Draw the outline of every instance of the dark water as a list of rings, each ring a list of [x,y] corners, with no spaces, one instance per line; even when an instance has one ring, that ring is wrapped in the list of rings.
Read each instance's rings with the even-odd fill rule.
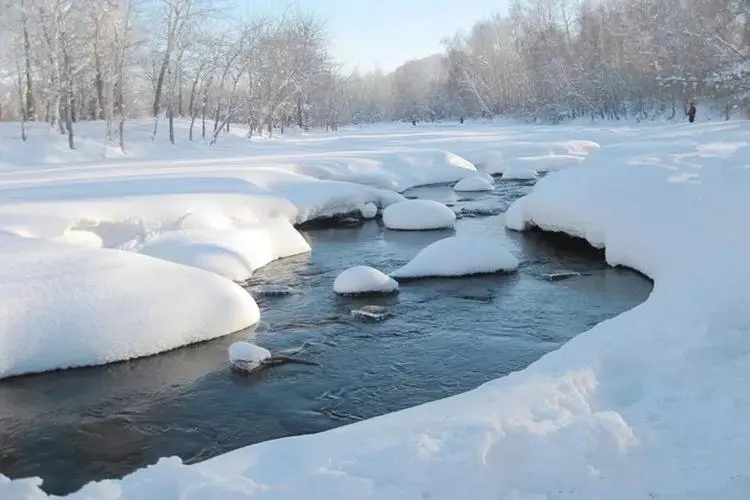
[[[273,438],[315,432],[466,391],[486,381],[524,367],[586,329],[645,300],[652,283],[632,271],[608,268],[599,252],[565,239],[555,239],[536,233],[505,233],[501,214],[513,200],[529,190],[529,183],[502,183],[496,193],[463,197],[444,187],[417,189],[412,194],[451,203],[461,215],[456,232],[490,235],[505,239],[523,263],[517,274],[414,281],[402,284],[399,295],[383,298],[358,299],[337,297],[331,290],[335,275],[353,265],[367,264],[388,272],[405,263],[426,245],[455,232],[389,232],[373,221],[357,228],[306,231],[313,253],[277,262],[258,272],[250,286],[269,284],[290,286],[298,293],[286,296],[256,296],[263,313],[263,323],[253,332],[247,332],[133,362],[0,381],[0,472],[11,477],[42,476],[46,491],[59,494],[72,491],[91,480],[120,477],[163,456],[178,455],[188,462],[200,461],[229,450]],[[284,365],[247,378],[228,370],[227,346],[249,334],[255,335],[256,342],[273,350],[308,344],[301,356],[319,362],[322,366]],[[363,323],[351,317],[350,310],[369,304],[387,306],[394,316],[381,323]],[[552,282],[542,275],[564,269],[589,274]]]

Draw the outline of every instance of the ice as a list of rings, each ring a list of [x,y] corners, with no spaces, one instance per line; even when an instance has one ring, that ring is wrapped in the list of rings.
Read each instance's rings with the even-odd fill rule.
[[[0,346],[0,377],[71,367],[96,365],[146,356],[238,331],[257,323],[260,315],[257,305],[247,292],[230,281],[215,274],[133,253],[102,249],[95,249],[0,233]]]
[[[531,180],[536,179],[538,175],[537,171],[528,168],[518,167],[509,167],[504,170],[502,174],[502,180]]]
[[[445,205],[433,200],[426,200],[417,199],[413,200],[408,200],[393,204],[386,208],[383,213],[383,222],[387,228],[398,230],[428,230],[452,228],[456,220],[456,216],[455,212]]]
[[[357,266],[348,269],[339,274],[335,280],[333,286],[335,293],[345,295],[350,295],[372,293],[392,293],[397,291],[399,286],[395,280],[378,270],[368,266]]]
[[[409,263],[389,274],[394,278],[449,277],[477,274],[513,271],[519,267],[519,260],[507,250],[503,243],[494,238],[463,235],[458,235],[437,241],[422,249]]]
[[[485,177],[480,176],[476,176],[466,177],[457,183],[453,188],[456,191],[472,192],[481,191],[490,191],[494,190],[494,186],[493,182]]]

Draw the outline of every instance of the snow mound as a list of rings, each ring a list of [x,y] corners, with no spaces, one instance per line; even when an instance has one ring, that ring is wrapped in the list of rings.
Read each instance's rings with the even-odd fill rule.
[[[535,170],[526,168],[518,167],[510,167],[505,169],[502,175],[502,180],[532,180],[537,178],[539,174]]]
[[[333,286],[335,293],[343,295],[350,295],[372,293],[392,293],[398,291],[399,285],[395,280],[378,270],[368,266],[357,266],[348,269],[339,274],[335,280]]]
[[[376,217],[378,210],[377,206],[372,203],[364,203],[358,207],[359,210],[363,218],[367,219],[371,219]]]
[[[277,259],[310,251],[310,246],[298,231],[285,218],[276,218],[250,228],[236,228],[229,225],[217,228],[189,228],[157,234],[146,239],[137,250],[141,253],[155,257],[207,270],[239,282],[248,280],[254,271]]]
[[[0,274],[0,377],[59,369],[103,364],[151,355],[235,332],[250,326],[259,321],[260,313],[255,302],[245,290],[230,281],[215,274],[128,252],[87,248],[35,239],[0,234],[1,261]]]
[[[271,353],[266,349],[250,342],[242,341],[231,344],[228,350],[229,362],[233,369],[248,373],[255,371],[262,367],[263,362],[271,358]]]
[[[255,344],[245,341],[238,341],[231,344],[228,350],[228,354],[230,362],[244,361],[258,364],[271,357],[271,353],[269,350]]]
[[[383,222],[387,228],[398,230],[427,230],[451,228],[455,225],[456,217],[455,212],[445,205],[433,200],[406,200],[401,202],[391,205],[383,211]]]
[[[523,166],[524,168],[536,170],[538,172],[545,172],[563,169],[570,167],[579,166],[587,157],[582,155],[551,154],[545,155],[517,158],[518,166]]]
[[[394,278],[448,277],[512,271],[518,268],[519,262],[517,258],[506,249],[504,245],[497,240],[484,237],[459,235],[440,240],[428,246],[422,250],[408,263],[390,274]]]
[[[472,192],[481,191],[490,191],[494,190],[494,185],[492,181],[482,176],[471,176],[463,179],[456,184],[453,188],[456,191]]]

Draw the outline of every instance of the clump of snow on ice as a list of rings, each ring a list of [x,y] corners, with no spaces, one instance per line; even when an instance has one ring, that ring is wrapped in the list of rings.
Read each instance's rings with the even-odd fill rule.
[[[416,278],[433,276],[438,277],[445,277],[513,271],[519,267],[519,261],[502,243],[495,239],[485,237],[464,235],[458,235],[437,241],[423,249],[408,263],[390,274],[394,278]]]
[[[339,274],[335,280],[333,286],[334,291],[338,294],[349,295],[371,293],[391,293],[397,291],[399,286],[395,280],[378,270],[368,266],[357,266],[348,269]]]
[[[376,205],[370,202],[362,204],[357,208],[360,212],[362,217],[366,219],[371,219],[376,217],[378,209]]]
[[[531,180],[536,179],[538,175],[537,171],[529,168],[517,167],[510,167],[506,168],[502,175],[502,180]]]
[[[492,181],[482,176],[470,176],[463,179],[454,185],[453,189],[456,191],[470,192],[485,191],[490,191],[494,190],[494,185]]]
[[[418,200],[407,200],[388,206],[383,212],[383,222],[387,228],[399,230],[427,230],[453,228],[456,220],[456,216],[455,212],[445,205],[433,200]]]
[[[230,363],[234,363],[241,361],[254,365],[258,365],[271,357],[271,352],[267,349],[252,343],[245,341],[239,341],[231,344],[228,350],[228,354]]]

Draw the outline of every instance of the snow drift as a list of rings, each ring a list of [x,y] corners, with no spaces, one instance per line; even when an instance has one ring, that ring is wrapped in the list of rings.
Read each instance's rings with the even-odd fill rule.
[[[408,200],[393,204],[384,210],[383,215],[383,222],[386,227],[390,229],[401,230],[428,230],[452,228],[456,220],[456,216],[455,212],[445,205],[436,201],[414,199],[416,200]]]
[[[370,293],[391,293],[397,291],[399,286],[395,280],[378,270],[368,266],[357,266],[348,269],[339,274],[335,280],[333,286],[335,293],[345,295],[350,295]]]
[[[492,238],[473,236],[460,235],[442,239],[421,250],[409,263],[389,274],[394,278],[417,278],[433,276],[438,277],[449,277],[511,271],[517,269],[519,265],[519,260],[505,248],[503,244]]]
[[[131,253],[71,246],[0,233],[1,260],[0,273],[0,377],[64,368],[109,363],[153,354],[238,331],[256,323],[260,316],[257,305],[247,292],[230,281],[214,274]]]

